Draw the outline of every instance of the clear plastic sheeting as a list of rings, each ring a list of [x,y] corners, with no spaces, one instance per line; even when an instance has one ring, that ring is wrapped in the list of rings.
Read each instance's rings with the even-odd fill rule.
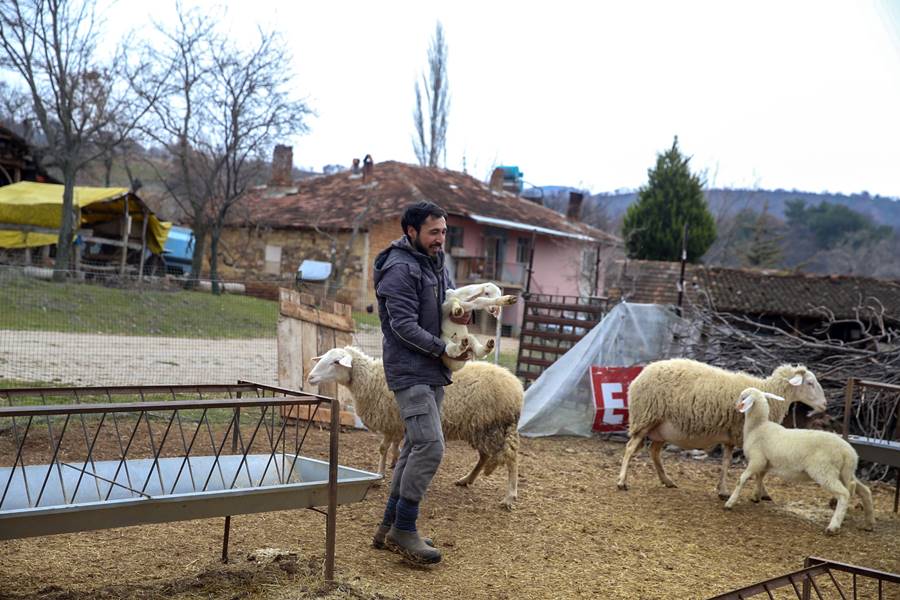
[[[622,302],[616,306],[581,340],[542,374],[525,393],[524,404],[518,426],[519,434],[530,437],[564,435],[591,436],[596,410],[591,387],[590,367],[594,365],[606,367],[625,367],[645,364],[657,360],[684,355],[689,329],[685,321],[676,315],[673,308],[654,304],[635,304]]]

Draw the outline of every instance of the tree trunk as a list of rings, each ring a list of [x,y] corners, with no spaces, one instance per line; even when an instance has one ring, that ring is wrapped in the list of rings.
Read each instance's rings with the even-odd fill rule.
[[[219,239],[221,231],[218,227],[213,227],[210,233],[210,277],[212,289],[212,293],[217,295],[221,293],[221,291],[218,280],[217,267],[217,258]]]
[[[195,222],[195,227],[193,231],[194,235],[194,250],[192,260],[192,265],[189,286],[194,287],[201,275],[203,268],[203,260],[205,251],[206,241],[208,230],[204,227],[197,228]]]
[[[63,206],[61,213],[61,219],[53,277],[54,281],[61,281],[65,279],[67,271],[71,270],[72,244],[72,236],[75,225],[74,194],[75,180],[75,173],[71,165],[66,164],[63,169],[64,181]]]

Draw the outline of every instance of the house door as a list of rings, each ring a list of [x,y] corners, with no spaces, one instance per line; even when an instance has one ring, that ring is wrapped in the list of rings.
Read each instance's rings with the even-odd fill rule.
[[[485,268],[484,277],[489,280],[498,282],[502,280],[502,274],[506,241],[505,234],[502,230],[498,231],[489,231],[485,231]]]

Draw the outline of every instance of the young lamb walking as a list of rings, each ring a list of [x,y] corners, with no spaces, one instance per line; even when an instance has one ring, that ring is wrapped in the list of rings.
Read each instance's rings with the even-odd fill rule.
[[[717,493],[723,500],[729,496],[726,478],[734,447],[742,444],[743,419],[733,409],[733,401],[743,389],[754,387],[786,398],[786,402],[772,408],[770,418],[779,424],[787,413],[791,402],[802,402],[818,413],[826,409],[826,398],[814,374],[803,366],[781,365],[770,376],[764,379],[740,372],[732,372],[688,359],[670,359],[650,363],[629,385],[629,441],[626,446],[617,485],[620,490],[627,490],[627,472],[630,459],[648,436],[651,441],[650,452],[657,475],[665,487],[677,487],[664,470],[661,460],[661,450],[667,442],[686,449],[702,449],[723,443],[723,458]],[[763,493],[763,500],[770,500],[769,494]]]
[[[516,304],[517,298],[513,295],[504,295],[496,284],[490,282],[469,285],[456,289],[448,289],[442,307],[441,337],[447,345],[445,351],[446,356],[442,356],[443,363],[450,369],[455,372],[463,368],[468,362],[463,360],[455,360],[451,357],[460,357],[471,349],[475,358],[480,359],[488,355],[495,347],[495,341],[492,337],[483,344],[468,332],[464,314],[475,310],[486,309],[495,317],[499,319],[501,306]]]
[[[851,445],[834,433],[814,430],[788,429],[769,420],[770,408],[769,399],[777,400],[774,406],[784,402],[783,398],[752,387],[742,392],[736,406],[738,412],[744,414],[743,437],[743,449],[749,463],[724,507],[729,510],[734,506],[746,481],[752,476],[756,476],[757,485],[754,500],[759,501],[764,476],[770,472],[787,481],[803,481],[811,479],[837,498],[837,505],[825,533],[837,534],[844,519],[850,498],[855,494],[860,496],[864,508],[865,520],[863,529],[872,531],[874,524],[873,504],[870,490],[854,476],[859,457]]]
[[[510,510],[517,497],[518,470],[517,465],[519,439],[517,425],[523,402],[524,391],[521,382],[506,369],[486,362],[470,361],[467,366],[454,374],[454,382],[446,387],[441,420],[445,440],[464,440],[478,452],[478,462],[467,475],[455,483],[461,486],[470,486],[482,470],[487,477],[499,466],[507,465],[507,493],[500,504]],[[333,380],[347,388],[353,396],[356,413],[369,430],[382,434],[380,469],[383,474],[388,447],[397,445],[404,436],[404,423],[393,395],[387,385],[382,362],[351,346],[330,350],[320,358],[308,377],[309,384],[316,385]]]

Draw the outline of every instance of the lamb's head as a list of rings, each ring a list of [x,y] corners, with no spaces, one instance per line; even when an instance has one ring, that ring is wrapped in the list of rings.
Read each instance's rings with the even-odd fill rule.
[[[445,300],[442,306],[442,316],[446,317],[451,316],[455,318],[459,318],[463,316],[465,312],[460,301],[457,290],[453,289],[447,289],[445,293]]]
[[[351,372],[353,356],[344,348],[335,348],[330,350],[323,355],[312,360],[317,361],[314,367],[310,372],[307,378],[309,384],[316,385],[333,381],[340,384],[349,385],[351,378]]]
[[[786,400],[783,397],[763,391],[753,387],[749,387],[742,391],[736,404],[736,409],[742,413],[747,413],[754,408],[754,413],[764,420],[768,420],[769,410],[768,399],[771,399],[783,402]]]
[[[827,407],[827,401],[824,392],[815,375],[804,366],[800,365],[782,365],[775,370],[774,375],[783,379],[789,384],[786,396],[787,400],[800,402],[812,408],[811,414],[824,412]]]

